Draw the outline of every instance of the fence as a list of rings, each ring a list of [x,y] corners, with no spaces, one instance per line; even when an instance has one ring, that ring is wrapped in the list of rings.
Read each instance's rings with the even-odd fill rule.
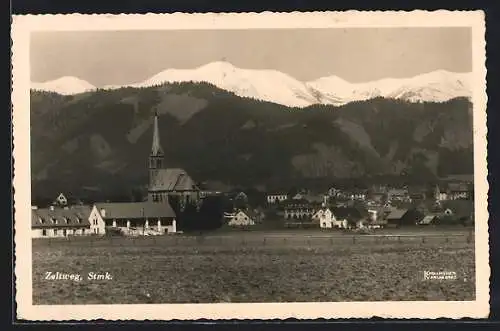
[[[474,232],[468,233],[457,233],[435,234],[430,233],[418,234],[330,234],[303,234],[299,233],[291,234],[243,234],[190,236],[186,235],[174,235],[127,237],[108,237],[86,236],[77,237],[33,239],[34,246],[63,246],[70,245],[88,247],[123,246],[210,246],[239,246],[298,247],[329,246],[399,244],[416,244],[420,245],[433,244],[462,243],[474,243]]]

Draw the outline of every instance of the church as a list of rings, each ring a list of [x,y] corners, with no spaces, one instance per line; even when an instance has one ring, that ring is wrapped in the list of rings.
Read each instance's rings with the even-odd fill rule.
[[[192,179],[183,168],[166,168],[164,161],[165,155],[161,145],[160,138],[158,120],[158,114],[155,113],[153,128],[153,136],[152,147],[149,159],[149,174],[148,197],[148,201],[153,202],[167,202],[170,195],[179,197],[182,206],[189,202],[198,203],[200,190]]]

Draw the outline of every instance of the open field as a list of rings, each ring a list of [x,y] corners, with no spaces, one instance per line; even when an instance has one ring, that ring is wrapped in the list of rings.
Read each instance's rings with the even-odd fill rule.
[[[474,245],[466,229],[440,232],[430,231],[417,233],[401,231],[385,231],[376,236],[313,231],[220,234],[202,237],[186,236],[175,236],[124,238],[75,238],[71,240],[33,240],[33,304],[78,304],[224,302],[361,301],[412,300],[473,300],[475,295]],[[423,271],[451,271],[456,273],[457,280],[423,280]],[[68,280],[45,280],[45,272],[79,273],[84,279],[79,282]],[[113,280],[87,280],[88,272],[109,273]]]

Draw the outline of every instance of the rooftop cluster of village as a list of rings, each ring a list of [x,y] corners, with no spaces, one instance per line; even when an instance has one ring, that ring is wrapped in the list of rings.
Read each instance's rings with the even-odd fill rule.
[[[263,192],[234,190],[230,191],[204,190],[196,188],[199,201],[215,196],[219,197],[229,203],[220,205],[222,218],[221,225],[236,228],[274,228],[373,229],[386,227],[442,225],[472,225],[474,218],[473,185],[469,183],[450,182],[443,185],[437,185],[433,187],[415,187],[393,188],[386,186],[378,186],[367,189],[341,189],[331,188],[327,192],[314,194],[307,190],[300,190],[293,193],[287,192]],[[112,202],[85,204],[74,200],[70,202],[62,192],[50,207],[44,208],[32,207],[32,232],[34,237],[46,237],[80,235],[102,235],[113,232],[129,235],[155,235],[178,232],[176,221],[179,211],[174,211],[168,199],[175,195],[167,195],[165,200],[159,201],[154,200],[139,202]]]
[[[473,183],[461,182],[448,182],[443,184],[430,187],[411,187],[395,188],[383,185],[371,187],[370,189],[340,189],[332,188],[323,193],[315,194],[307,190],[302,190],[291,194],[287,192],[274,192],[265,194],[265,202],[260,205],[254,206],[240,202],[236,204],[235,211],[226,215],[229,220],[228,224],[236,226],[248,226],[274,221],[277,226],[303,228],[317,227],[322,228],[344,228],[342,229],[395,227],[413,225],[469,225],[473,223]],[[247,202],[249,198],[243,191],[236,195],[234,199]]]

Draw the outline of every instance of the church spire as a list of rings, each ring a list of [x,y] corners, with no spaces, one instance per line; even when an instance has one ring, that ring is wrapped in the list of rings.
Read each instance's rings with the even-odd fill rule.
[[[161,156],[164,154],[161,146],[160,139],[158,124],[158,115],[157,111],[155,111],[154,124],[153,140],[152,145],[151,155],[154,156]]]

